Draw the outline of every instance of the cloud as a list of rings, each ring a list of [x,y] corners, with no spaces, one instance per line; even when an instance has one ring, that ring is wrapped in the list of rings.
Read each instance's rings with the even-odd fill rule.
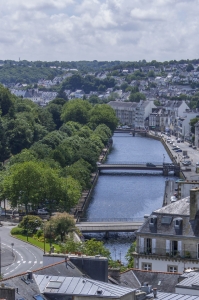
[[[198,16],[199,4],[199,0],[149,0],[37,0],[7,0],[5,4],[0,4],[0,53],[1,59],[14,59],[41,60],[91,60],[95,59],[102,60],[136,60],[145,59],[149,61],[153,59],[164,61],[165,60],[188,58],[197,58],[198,54],[199,39],[198,35],[199,21]]]

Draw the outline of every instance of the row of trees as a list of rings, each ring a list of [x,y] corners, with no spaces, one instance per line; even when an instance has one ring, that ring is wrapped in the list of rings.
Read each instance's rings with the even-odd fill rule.
[[[51,213],[55,209],[69,212],[79,199],[81,191],[90,187],[91,173],[96,170],[96,163],[103,147],[108,143],[117,124],[117,119],[113,109],[107,105],[98,105],[92,106],[89,102],[82,100],[75,100],[67,102],[63,99],[56,99],[49,104],[46,108],[41,108],[29,100],[13,97],[6,88],[0,87],[0,105],[2,113],[0,120],[0,160],[3,164],[5,160],[9,159],[3,166],[0,176],[0,198],[10,200],[13,207],[24,205],[27,213],[30,204],[33,210],[39,207],[47,207]]]

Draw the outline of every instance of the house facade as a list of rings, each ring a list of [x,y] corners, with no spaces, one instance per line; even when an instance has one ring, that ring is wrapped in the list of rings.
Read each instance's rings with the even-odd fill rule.
[[[190,189],[190,196],[172,203],[153,212],[146,220],[141,228],[137,232],[137,246],[136,250],[133,254],[135,266],[137,269],[169,272],[177,272],[182,273],[185,268],[190,268],[199,267],[199,189]]]

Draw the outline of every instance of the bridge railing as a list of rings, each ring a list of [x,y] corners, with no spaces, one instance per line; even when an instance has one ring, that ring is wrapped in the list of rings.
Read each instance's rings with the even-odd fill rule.
[[[144,218],[142,217],[138,217],[136,218],[90,218],[88,219],[84,218],[80,218],[76,221],[79,222],[97,222],[95,223],[100,222],[144,222]]]
[[[173,167],[174,164],[170,162],[149,162],[151,161],[145,162],[133,162],[127,161],[129,162],[124,161],[121,161],[117,162],[105,162],[104,165],[140,165],[146,166],[146,164],[151,163],[155,165],[170,166],[172,165]],[[98,166],[101,167],[99,166],[104,164],[99,164]]]
[[[137,162],[125,161],[121,161],[117,162],[106,162],[103,164],[108,165],[145,165],[145,167],[147,163],[151,163],[155,165],[163,165],[163,162],[148,162],[150,161],[146,162],[139,162],[135,161]]]

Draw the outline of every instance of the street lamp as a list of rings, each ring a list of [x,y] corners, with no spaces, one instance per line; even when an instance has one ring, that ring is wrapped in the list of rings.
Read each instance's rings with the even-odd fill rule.
[[[165,162],[165,154],[163,154],[163,165]]]

